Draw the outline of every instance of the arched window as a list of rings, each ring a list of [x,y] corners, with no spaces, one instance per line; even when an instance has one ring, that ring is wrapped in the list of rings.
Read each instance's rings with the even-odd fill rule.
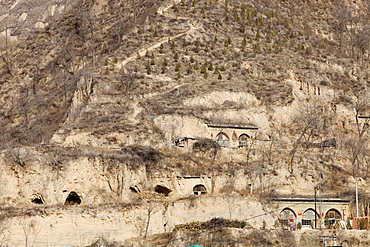
[[[289,228],[292,223],[294,224],[296,220],[296,215],[293,210],[289,208],[286,208],[282,210],[279,215],[279,220],[281,224],[284,228]]]
[[[312,226],[314,224],[315,220],[315,210],[313,209],[308,209],[303,213],[302,218],[302,226]],[[320,219],[319,218],[319,214],[318,216],[316,212],[316,220]]]
[[[335,209],[331,209],[327,211],[325,215],[325,222],[330,225],[335,224],[336,221],[340,221],[342,218],[342,217],[339,211]]]
[[[81,199],[79,195],[74,191],[71,191],[67,198],[66,197],[65,205],[79,205],[81,203]]]
[[[199,184],[193,187],[193,193],[196,195],[207,194],[207,190],[205,186],[201,184]]]
[[[246,147],[247,145],[247,141],[250,137],[249,135],[245,134],[241,134],[239,137],[239,147]]]
[[[222,132],[221,132],[216,136],[216,140],[218,144],[222,147],[228,147],[229,145],[229,138],[226,133]]]

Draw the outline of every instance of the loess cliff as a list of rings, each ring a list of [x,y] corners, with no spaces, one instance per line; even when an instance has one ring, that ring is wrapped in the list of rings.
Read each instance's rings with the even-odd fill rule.
[[[370,127],[369,26],[370,6],[368,1],[256,1],[224,0],[138,1],[114,0],[56,1],[2,0],[0,4],[0,152],[0,246],[152,246],[156,245],[183,246],[196,242],[216,246],[248,246],[309,245],[311,234],[285,231],[280,207],[275,201],[280,198],[298,198],[311,199],[317,191],[322,198],[340,198],[348,201],[340,220],[349,223],[356,215],[354,196],[357,183],[360,193],[359,215],[369,215],[370,200],[367,195],[370,175],[369,150]],[[341,239],[349,244],[368,244],[355,233],[344,232]],[[221,235],[225,241],[217,242]]]

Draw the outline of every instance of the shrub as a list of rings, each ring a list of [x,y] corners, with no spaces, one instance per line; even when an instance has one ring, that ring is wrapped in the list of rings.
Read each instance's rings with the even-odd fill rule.
[[[206,138],[196,141],[193,145],[193,151],[198,152],[203,152],[212,151],[217,152],[220,148],[220,146],[214,141],[210,139]]]
[[[204,65],[202,65],[200,73],[204,74],[207,73],[206,66]]]
[[[163,156],[162,153],[155,149],[149,146],[133,145],[129,146],[127,146],[123,147],[119,152],[118,150],[119,153],[127,156],[127,158],[140,161],[149,162],[157,162],[162,159]]]
[[[305,49],[305,55],[312,55],[312,48],[313,47],[309,46]]]
[[[177,7],[176,3],[173,3],[172,8],[176,14],[177,13],[179,12],[179,8]]]
[[[151,65],[155,65],[154,55],[152,52],[150,63]]]
[[[209,63],[208,70],[212,71],[214,68],[212,63]]]
[[[162,66],[161,70],[161,74],[165,74],[166,72],[166,66]]]
[[[247,42],[245,36],[242,41],[242,48],[244,49],[246,46]]]
[[[153,37],[158,37],[158,32],[157,28],[155,28],[153,33]]]
[[[176,51],[174,55],[174,59],[176,62],[179,58],[179,55]]]
[[[180,63],[177,63],[175,67],[175,71],[177,72],[180,71],[181,66]]]
[[[148,61],[146,66],[147,74],[150,74],[152,71],[151,64],[149,60]]]
[[[359,227],[360,225],[360,230],[364,230],[365,228],[365,223],[364,219],[361,219],[360,222]]]
[[[164,47],[163,42],[160,46],[159,52],[162,54],[164,53]]]

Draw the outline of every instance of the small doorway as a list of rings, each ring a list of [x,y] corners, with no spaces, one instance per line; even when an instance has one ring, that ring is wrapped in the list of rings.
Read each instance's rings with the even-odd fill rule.
[[[81,199],[79,195],[74,191],[71,191],[65,201],[65,205],[77,205],[81,204]]]
[[[279,221],[281,225],[284,229],[291,230],[291,231],[295,230],[296,216],[296,215],[293,210],[289,208],[286,208],[282,210],[279,215]]]
[[[325,215],[325,225],[328,226],[334,225],[336,222],[341,220],[342,218],[342,217],[339,211],[335,209],[331,209],[327,211]]]
[[[246,134],[241,134],[239,137],[239,147],[247,147],[247,142],[249,138],[250,140],[250,136]]]
[[[207,190],[205,186],[201,184],[199,184],[193,187],[193,193],[196,195],[202,195],[207,194]]]
[[[302,226],[304,226],[314,228],[315,226],[315,220],[318,221],[319,217],[319,216],[315,211],[314,209],[308,209],[303,213],[302,218]]]
[[[226,133],[222,132],[221,132],[216,136],[216,140],[218,144],[222,147],[229,147],[229,138]]]

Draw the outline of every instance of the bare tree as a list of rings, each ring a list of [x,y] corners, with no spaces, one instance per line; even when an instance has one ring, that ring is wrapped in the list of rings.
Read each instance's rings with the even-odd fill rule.
[[[357,49],[358,53],[357,57],[360,59],[361,63],[361,65],[363,65],[365,64],[366,54],[368,51],[369,43],[370,39],[369,34],[370,36],[370,31],[368,27],[367,28],[362,30],[356,35],[355,42],[354,44]]]
[[[125,91],[125,94],[129,94],[129,93],[132,89],[134,85],[135,81],[138,77],[138,76],[135,71],[130,71],[127,73],[122,73],[119,79],[120,83]]]
[[[328,128],[328,122],[330,122],[331,115],[326,113],[324,107],[319,101],[315,101],[306,104],[301,108],[300,108],[296,114],[292,119],[292,124],[290,125],[292,133],[291,134],[296,137],[293,142],[293,146],[290,152],[290,158],[289,165],[288,169],[290,173],[293,173],[293,167],[295,155],[299,147],[303,147],[306,149],[312,147],[313,143],[318,140],[321,140],[323,134],[327,134]]]
[[[344,35],[345,35],[347,31],[347,27],[352,17],[351,9],[346,6],[345,6],[343,2],[341,2],[336,5],[334,10],[334,14],[336,21],[334,25],[334,32],[338,38],[339,40],[339,44],[341,50],[342,48],[344,39]]]
[[[355,117],[356,127],[359,139],[360,137],[361,139],[369,128],[370,118],[370,116],[367,116],[366,113],[370,110],[370,101],[369,96],[368,98],[370,92],[366,92],[369,90],[364,90],[366,91],[358,92],[353,92],[355,98],[353,102],[353,105]],[[364,119],[361,122],[360,119]],[[360,115],[362,114],[366,114],[365,115]]]
[[[150,223],[152,211],[153,211],[152,200],[149,200],[149,202],[147,210],[147,215],[148,213],[147,219],[145,231],[144,238],[146,238],[148,233]]]
[[[30,243],[29,242],[31,236],[33,235],[33,240],[31,245],[29,246],[35,246],[35,242],[38,234],[40,233],[42,229],[41,224],[39,227],[36,221],[34,220],[29,221],[28,224],[24,222],[27,220],[23,219],[22,226],[21,224],[22,227],[25,239],[25,246],[28,247]]]
[[[357,176],[358,174],[362,174],[366,177],[368,176],[369,168],[369,161],[368,159],[369,151],[367,147],[368,145],[368,138],[365,134],[370,128],[370,116],[367,115],[370,109],[370,101],[368,98],[369,94],[365,91],[361,92],[354,92],[355,98],[353,102],[354,114],[356,126],[357,133],[357,137],[350,138],[347,144],[348,149],[351,153],[352,175]]]
[[[6,159],[10,161],[14,164],[24,167],[26,166],[29,160],[30,156],[28,149],[21,149],[20,147],[17,147],[8,149],[5,155]]]
[[[9,227],[9,223],[7,223],[3,221],[1,221],[0,228],[0,247],[7,246],[6,243],[9,239],[9,236],[6,235],[6,231]]]

